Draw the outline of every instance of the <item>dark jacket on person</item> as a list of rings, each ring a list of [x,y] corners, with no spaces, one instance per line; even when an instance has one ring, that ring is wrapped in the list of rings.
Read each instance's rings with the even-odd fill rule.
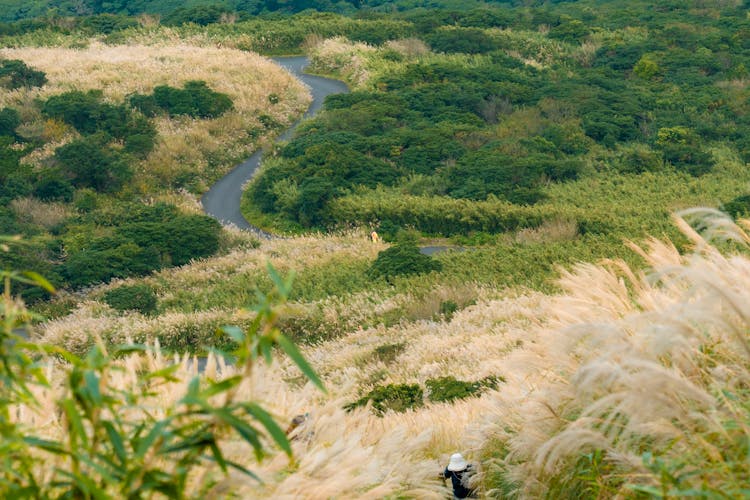
[[[467,468],[460,471],[451,471],[446,468],[443,474],[446,479],[450,478],[452,483],[453,493],[456,498],[469,498],[473,492],[467,485],[469,476],[473,473],[471,464]]]

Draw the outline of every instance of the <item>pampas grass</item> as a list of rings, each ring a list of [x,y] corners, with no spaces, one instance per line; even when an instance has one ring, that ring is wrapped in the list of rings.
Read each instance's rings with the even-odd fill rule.
[[[561,272],[558,295],[477,288],[441,289],[430,294],[436,302],[473,294],[474,302],[455,312],[449,321],[436,317],[367,326],[373,315],[405,310],[420,297],[364,291],[354,296],[287,304],[287,315],[317,309],[326,323],[340,324],[340,336],[303,347],[304,354],[325,381],[329,395],[314,390],[287,359],[257,370],[242,392],[268,406],[283,424],[302,412],[311,416],[295,433],[293,465],[278,451],[260,465],[249,464],[247,450],[230,442],[231,458],[250,466],[265,480],[262,488],[234,475],[220,479],[213,492],[218,496],[233,493],[244,498],[380,498],[399,495],[420,498],[442,498],[448,491],[436,478],[452,453],[459,450],[479,467],[483,490],[488,496],[528,498],[577,496],[628,497],[635,488],[662,490],[666,473],[678,476],[672,494],[694,488],[739,495],[748,472],[743,448],[749,434],[747,392],[750,382],[748,332],[750,325],[750,259],[744,253],[722,253],[688,223],[698,212],[688,211],[675,221],[696,250],[682,255],[671,243],[653,239],[632,248],[648,262],[649,272],[635,272],[620,260],[580,265]],[[277,240],[170,272],[171,286],[192,288],[258,266],[269,257],[281,268],[288,261],[301,266],[316,265],[335,254],[373,258],[382,245],[368,242],[365,234]],[[193,324],[214,328],[220,323],[244,324],[253,314],[232,308],[200,312],[171,312],[152,318],[118,314],[92,300],[67,317],[43,325],[43,337],[70,346],[85,335],[149,341]],[[347,413],[341,408],[379,384],[425,384],[426,380],[447,375],[469,381],[497,375],[506,381],[478,398],[435,404],[426,400],[422,408],[378,417],[366,407]],[[747,243],[748,234],[714,211],[700,216],[722,234]],[[234,373],[210,360],[207,375],[221,377]],[[403,345],[386,359],[374,355],[379,346]],[[49,432],[60,432],[48,416],[26,414],[25,420],[43,419]],[[176,386],[157,403],[167,405],[180,385]],[[195,367],[183,359],[185,373],[194,373]],[[152,284],[168,277],[156,275]]]
[[[0,91],[0,107],[9,106],[21,109],[38,123],[41,136],[70,140],[73,135],[65,135],[53,124],[44,123],[32,106],[33,101],[71,90],[101,89],[106,100],[121,103],[131,93],[150,93],[157,84],[181,87],[188,80],[203,80],[214,90],[230,95],[235,108],[215,119],[199,120],[182,117],[161,117],[156,119],[158,137],[155,149],[137,168],[138,189],[145,193],[154,192],[154,186],[171,186],[180,175],[194,178],[192,189],[202,191],[237,161],[247,156],[271,134],[257,119],[263,113],[284,125],[307,107],[310,97],[304,86],[285,71],[264,57],[239,50],[210,46],[198,47],[181,42],[144,45],[109,46],[93,40],[86,49],[52,48],[0,48],[0,57],[21,60],[47,74],[49,82],[41,88]],[[32,155],[31,163],[38,164],[53,152],[52,147]],[[273,93],[281,97],[277,104],[269,103],[268,96]]]

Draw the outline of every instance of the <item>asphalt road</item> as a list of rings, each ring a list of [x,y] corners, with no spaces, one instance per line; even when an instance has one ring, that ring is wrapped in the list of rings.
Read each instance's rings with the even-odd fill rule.
[[[203,196],[201,200],[205,212],[225,225],[233,225],[241,229],[254,232],[263,237],[269,238],[273,236],[248,223],[241,213],[240,204],[244,184],[252,178],[261,162],[263,151],[259,150],[232,170],[225,176],[214,184]],[[277,63],[286,69],[308,86],[313,97],[312,103],[301,119],[296,122],[276,139],[282,141],[289,140],[298,124],[302,121],[312,116],[320,110],[327,95],[348,92],[347,86],[341,81],[305,74],[303,70],[309,61],[305,56],[293,57],[273,58]]]

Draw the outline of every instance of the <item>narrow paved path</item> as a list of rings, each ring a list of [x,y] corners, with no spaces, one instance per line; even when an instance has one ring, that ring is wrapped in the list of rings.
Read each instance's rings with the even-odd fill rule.
[[[248,223],[241,213],[240,207],[243,185],[252,178],[261,162],[263,151],[259,150],[214,184],[203,196],[201,200],[205,212],[226,225],[230,224],[244,230],[252,231],[263,237],[270,238],[272,235]],[[273,58],[276,62],[302,81],[309,87],[313,98],[312,103],[301,119],[296,122],[281,135],[277,140],[289,140],[298,124],[303,120],[312,116],[320,110],[327,95],[348,92],[347,86],[340,81],[307,74],[303,72],[309,61],[306,56],[294,57]]]

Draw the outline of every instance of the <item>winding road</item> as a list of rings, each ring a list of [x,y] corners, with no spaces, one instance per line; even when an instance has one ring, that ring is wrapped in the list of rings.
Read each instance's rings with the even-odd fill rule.
[[[270,238],[272,235],[250,224],[243,216],[240,209],[241,198],[244,184],[252,178],[261,162],[263,151],[259,150],[214,184],[203,196],[201,200],[205,212],[225,225],[232,225],[244,230],[255,232],[261,237]],[[276,139],[280,141],[289,140],[298,124],[302,121],[316,114],[322,107],[325,97],[332,94],[349,92],[348,87],[340,81],[304,73],[304,69],[310,61],[306,56],[273,58],[276,62],[308,86],[314,99],[305,114],[289,128]]]

